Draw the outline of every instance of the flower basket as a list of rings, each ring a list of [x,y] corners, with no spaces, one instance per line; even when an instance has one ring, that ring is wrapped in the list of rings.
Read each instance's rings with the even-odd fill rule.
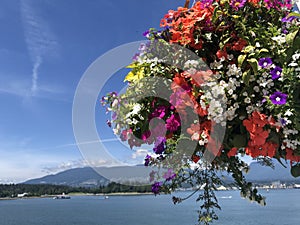
[[[161,21],[161,31],[151,29],[143,34],[150,40],[140,47],[140,51],[134,58],[132,64],[128,66],[131,70],[125,78],[129,85],[124,94],[111,93],[102,98],[102,102],[113,115],[109,124],[117,134],[133,148],[146,144],[153,145],[153,152],[145,157],[145,165],[157,168],[150,175],[152,190],[156,195],[162,192],[169,193],[187,184],[193,187],[199,195],[198,200],[202,203],[199,213],[199,223],[208,224],[213,220],[218,218],[214,210],[219,207],[214,191],[222,182],[218,171],[224,171],[232,175],[235,184],[240,190],[242,196],[265,206],[265,198],[245,179],[244,174],[249,168],[241,156],[247,155],[267,166],[272,166],[272,158],[283,164],[290,163],[292,176],[300,176],[300,27],[299,14],[292,12],[292,2],[288,0],[204,0],[194,2],[190,8],[188,0],[185,6],[168,12]],[[173,197],[173,203],[179,203],[185,199]]]

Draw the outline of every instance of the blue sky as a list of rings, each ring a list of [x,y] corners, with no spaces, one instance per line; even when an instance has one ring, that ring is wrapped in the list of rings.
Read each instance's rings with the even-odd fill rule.
[[[0,183],[17,182],[78,166],[84,166],[83,159],[75,143],[72,126],[72,106],[74,94],[81,77],[92,62],[109,50],[123,44],[144,39],[142,33],[150,27],[159,27],[160,20],[168,10],[184,4],[183,0],[164,1],[160,0],[117,0],[113,1],[97,0],[38,0],[0,0],[0,25],[1,29],[0,42],[0,140]],[[139,156],[115,140],[114,142],[107,142],[112,153],[125,161]],[[104,110],[97,104],[96,113],[97,129],[105,139],[115,138],[112,133],[106,126]],[[105,91],[118,90],[124,86],[122,82],[124,73],[117,73],[105,87]]]

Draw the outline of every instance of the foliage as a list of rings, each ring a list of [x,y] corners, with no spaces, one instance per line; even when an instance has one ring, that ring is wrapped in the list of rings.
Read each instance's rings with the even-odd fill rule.
[[[128,88],[124,94],[110,93],[101,100],[112,113],[112,121],[107,122],[119,136],[132,147],[138,147],[144,144],[154,144],[153,153],[146,156],[144,165],[162,168],[161,174],[156,170],[149,176],[153,183],[152,190],[156,195],[162,192],[170,193],[185,183],[203,187],[198,200],[202,202],[199,213],[199,223],[208,224],[217,217],[213,209],[219,207],[213,191],[222,181],[215,173],[219,170],[226,171],[232,175],[243,197],[264,205],[264,197],[260,195],[244,177],[244,172],[249,169],[247,164],[241,160],[241,155],[248,155],[272,167],[271,158],[279,160],[289,160],[292,166],[292,175],[299,176],[300,166],[300,48],[299,15],[291,12],[291,2],[287,0],[196,0],[191,8],[181,6],[176,10],[170,10],[161,21],[162,32],[151,29],[144,34],[150,41],[140,47],[140,53],[135,56],[133,62],[129,67],[131,71],[124,80],[128,82]],[[174,204],[184,200],[173,197]]]
[[[27,193],[29,194],[26,196],[33,196],[54,195],[58,195],[64,193],[89,193],[96,194],[103,193],[107,194],[112,193],[126,193],[130,192],[145,193],[151,193],[151,185],[141,186],[137,186],[123,185],[112,182],[106,186],[102,186],[95,188],[75,187],[58,185],[46,184],[0,184],[0,198],[9,197],[16,197],[18,194]]]

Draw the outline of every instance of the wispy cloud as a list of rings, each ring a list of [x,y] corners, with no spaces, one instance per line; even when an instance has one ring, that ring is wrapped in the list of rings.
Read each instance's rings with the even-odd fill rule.
[[[42,61],[41,57],[37,57],[35,62],[34,63],[32,73],[32,80],[31,93],[33,93],[33,94],[37,92],[38,88],[38,83],[37,85],[38,79],[38,70],[42,62]]]
[[[50,147],[43,148],[37,149],[40,150],[46,150],[55,149],[71,147],[76,146],[92,144],[99,143],[116,142],[117,142],[120,140],[116,138],[111,138],[109,139],[102,139],[89,141],[77,143],[71,143],[59,145],[54,146]]]
[[[58,45],[55,36],[51,31],[47,23],[43,19],[39,14],[38,16],[37,10],[32,5],[38,1],[25,0],[21,0],[21,12],[24,30],[25,38],[30,56],[33,63],[31,89],[31,95],[34,97],[39,89],[38,83],[39,75],[39,70],[42,64],[44,57],[56,51]]]
[[[0,74],[0,94],[4,94],[16,96],[21,98],[25,104],[32,100],[32,93],[37,92],[39,93],[33,96],[37,99],[42,99],[65,102],[72,103],[72,96],[62,86],[42,83],[38,84],[37,80],[38,76],[36,71],[33,75],[32,80],[34,81],[31,85],[31,81],[24,79],[23,80],[11,75],[3,76],[5,75]]]

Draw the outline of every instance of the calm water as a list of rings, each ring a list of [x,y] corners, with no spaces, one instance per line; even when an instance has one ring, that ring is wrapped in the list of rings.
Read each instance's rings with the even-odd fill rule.
[[[106,200],[99,197],[73,197],[69,200],[37,199],[27,199],[0,201],[0,225],[192,225],[196,223],[198,206],[194,199],[191,199],[178,205],[173,205],[171,201],[171,197],[165,195],[156,197],[152,196],[113,196]],[[291,225],[300,224],[300,189],[294,190],[270,190],[270,192],[262,192],[267,198],[267,206],[263,207],[239,198],[239,192],[233,191],[225,191],[218,192],[219,200],[223,210],[218,213],[220,218],[216,225]],[[180,193],[181,196],[189,193]],[[226,197],[233,196],[230,198]]]

